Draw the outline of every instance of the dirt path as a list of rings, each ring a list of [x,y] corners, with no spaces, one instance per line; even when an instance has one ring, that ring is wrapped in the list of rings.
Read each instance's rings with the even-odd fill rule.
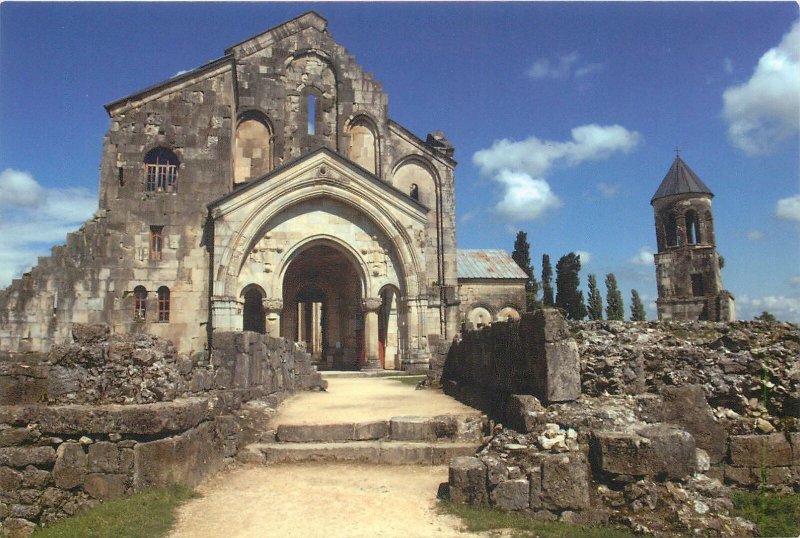
[[[230,471],[221,473],[197,488],[203,497],[190,502],[179,510],[178,522],[170,538],[210,538],[301,537],[305,538],[408,537],[454,537],[463,538],[483,536],[459,531],[461,524],[459,518],[439,515],[435,510],[437,486],[447,480],[447,467],[392,466],[306,463],[302,464],[267,466],[239,466]]]

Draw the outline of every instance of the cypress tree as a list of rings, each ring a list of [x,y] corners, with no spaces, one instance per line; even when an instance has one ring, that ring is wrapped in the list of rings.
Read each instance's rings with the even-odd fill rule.
[[[588,296],[588,303],[587,307],[588,315],[591,320],[603,320],[603,308],[602,297],[597,285],[596,276],[593,274],[588,274],[588,287],[589,291]]]
[[[580,256],[571,252],[560,259],[556,267],[556,298],[555,305],[564,311],[566,318],[572,320],[582,320],[587,314],[586,307],[584,303],[583,294],[579,289]]]
[[[529,311],[536,309],[539,305],[537,298],[539,285],[536,279],[530,256],[530,246],[528,241],[526,232],[519,231],[514,242],[514,250],[512,254],[512,258],[523,270],[529,278],[526,284],[526,309]]]
[[[636,289],[632,289],[631,294],[631,321],[646,321],[646,315],[644,307],[638,292]]]
[[[542,272],[541,274],[543,294],[542,301],[545,306],[551,307],[555,305],[552,283],[552,270],[549,255],[543,253],[542,260]]]
[[[606,274],[605,283],[607,292],[606,299],[606,316],[608,320],[624,320],[624,306],[622,296],[620,291],[618,288],[616,278],[613,273]]]

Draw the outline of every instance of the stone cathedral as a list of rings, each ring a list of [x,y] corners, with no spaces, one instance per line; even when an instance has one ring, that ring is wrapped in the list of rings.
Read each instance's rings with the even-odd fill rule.
[[[95,217],[0,294],[0,352],[38,352],[69,339],[72,323],[108,323],[114,333],[149,333],[172,340],[180,352],[202,357],[216,331],[251,330],[306,343],[321,367],[341,369],[367,368],[412,369],[427,367],[432,345],[452,338],[464,324],[476,326],[518,316],[525,305],[525,274],[504,251],[456,250],[454,148],[440,131],[419,137],[388,117],[388,99],[381,87],[327,31],[327,21],[312,11],[228,48],[220,59],[106,105],[111,124],[103,140],[99,208]]]

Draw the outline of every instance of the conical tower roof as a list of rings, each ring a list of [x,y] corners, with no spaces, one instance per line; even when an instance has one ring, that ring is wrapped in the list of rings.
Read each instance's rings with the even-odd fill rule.
[[[714,194],[678,155],[674,161],[668,172],[651,200],[651,204],[658,199],[680,194],[693,193],[706,194],[713,198]]]

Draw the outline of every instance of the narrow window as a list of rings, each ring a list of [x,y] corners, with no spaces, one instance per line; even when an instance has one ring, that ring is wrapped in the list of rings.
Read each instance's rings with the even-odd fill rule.
[[[308,111],[308,123],[307,127],[309,135],[314,135],[316,130],[315,128],[316,124],[316,96],[312,95],[308,95],[307,109]]]
[[[119,166],[121,167],[118,167],[118,183],[120,187],[124,186],[123,166]]]
[[[158,289],[158,322],[169,322],[170,304],[170,291],[168,287],[163,286]]]
[[[415,183],[411,185],[410,192],[410,197],[418,201],[419,199],[419,190],[418,185]]]
[[[686,224],[687,242],[690,244],[697,244],[702,242],[702,240],[697,213],[692,210],[686,213]]]
[[[147,290],[142,286],[137,286],[134,290],[134,308],[133,317],[134,321],[145,321],[146,317],[146,310]]]
[[[149,256],[150,260],[162,260],[163,238],[163,226],[150,226],[150,252]]]
[[[695,273],[691,275],[692,289],[692,295],[696,297],[700,297],[705,295],[703,275],[699,273]]]
[[[148,192],[176,192],[177,188],[177,180],[178,160],[174,153],[165,148],[155,148],[147,153],[145,157],[145,190]]]

